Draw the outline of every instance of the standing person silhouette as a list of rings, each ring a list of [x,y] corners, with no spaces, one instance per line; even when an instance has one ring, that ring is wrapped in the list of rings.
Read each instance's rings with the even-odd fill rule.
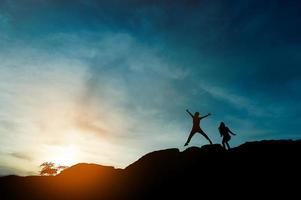
[[[200,127],[200,120],[207,117],[211,115],[209,112],[207,115],[206,115],[202,117],[199,117],[199,112],[195,112],[195,113],[193,116],[191,113],[187,108],[186,112],[193,118],[193,126],[191,130],[190,134],[184,146],[187,146],[189,143],[191,139],[194,135],[195,133],[199,133],[205,137],[210,143],[211,145],[212,143],[212,141],[210,139],[204,132]]]
[[[219,127],[219,131],[222,138],[223,136],[222,143],[223,146],[226,150],[226,145],[229,151],[230,147],[230,146],[228,142],[229,142],[231,138],[230,134],[234,135],[235,137],[236,133],[235,135],[227,126],[226,127],[224,122],[223,122],[221,122]]]

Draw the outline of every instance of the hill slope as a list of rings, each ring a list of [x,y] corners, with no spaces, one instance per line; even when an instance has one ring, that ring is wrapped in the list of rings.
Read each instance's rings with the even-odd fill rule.
[[[153,152],[146,155],[124,169],[120,169],[92,164],[78,164],[67,169],[55,177],[25,177],[9,176],[0,178],[0,199],[98,199],[156,199],[185,197],[200,197],[204,195],[214,197],[225,196],[238,197],[241,192],[255,197],[263,194],[272,195],[283,194],[287,197],[297,193],[298,185],[296,181],[300,181],[301,159],[300,155],[301,149],[301,141],[280,140],[274,141],[248,142],[227,152],[219,145],[207,145],[200,148],[194,147],[189,148],[182,152],[177,149],[170,149]]]

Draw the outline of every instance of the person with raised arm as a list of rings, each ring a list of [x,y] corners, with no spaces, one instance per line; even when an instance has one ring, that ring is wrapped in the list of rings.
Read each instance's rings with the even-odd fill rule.
[[[200,120],[201,120],[211,115],[209,112],[207,115],[203,116],[200,117],[200,116],[199,112],[195,112],[194,116],[187,108],[186,112],[192,117],[193,121],[193,125],[191,131],[187,140],[184,146],[187,146],[189,143],[191,139],[194,135],[195,133],[199,133],[205,137],[209,142],[211,145],[212,143],[212,142],[205,132],[200,128]]]
[[[219,131],[222,138],[223,136],[222,143],[223,146],[226,150],[226,146],[229,151],[230,147],[230,146],[228,142],[229,142],[231,138],[230,134],[234,135],[233,136],[237,135],[235,134],[226,126],[224,122],[221,122],[219,127]]]

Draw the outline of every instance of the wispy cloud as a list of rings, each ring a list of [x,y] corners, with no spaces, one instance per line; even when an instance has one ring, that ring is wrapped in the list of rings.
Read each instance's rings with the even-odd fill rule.
[[[14,157],[20,159],[27,161],[32,161],[33,158],[28,155],[30,154],[26,153],[18,152],[12,152],[14,153],[10,153],[9,155]]]
[[[243,109],[248,111],[251,115],[262,117],[265,116],[267,117],[272,115],[272,113],[269,113],[264,107],[260,107],[257,103],[258,99],[253,99],[249,97],[246,97],[230,91],[224,88],[214,86],[210,86],[202,84],[201,87],[204,90],[214,97],[220,99],[229,103],[235,107],[239,109]]]

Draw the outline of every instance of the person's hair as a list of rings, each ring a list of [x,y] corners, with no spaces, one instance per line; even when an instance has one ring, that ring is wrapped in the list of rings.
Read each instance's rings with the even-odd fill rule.
[[[218,128],[220,133],[222,134],[220,135],[225,135],[223,133],[224,131],[223,130],[225,127],[225,123],[223,122],[221,122],[219,128]]]
[[[220,125],[220,127],[225,127],[225,123],[223,122],[221,122]]]
[[[199,112],[195,112],[195,116],[199,116]]]

